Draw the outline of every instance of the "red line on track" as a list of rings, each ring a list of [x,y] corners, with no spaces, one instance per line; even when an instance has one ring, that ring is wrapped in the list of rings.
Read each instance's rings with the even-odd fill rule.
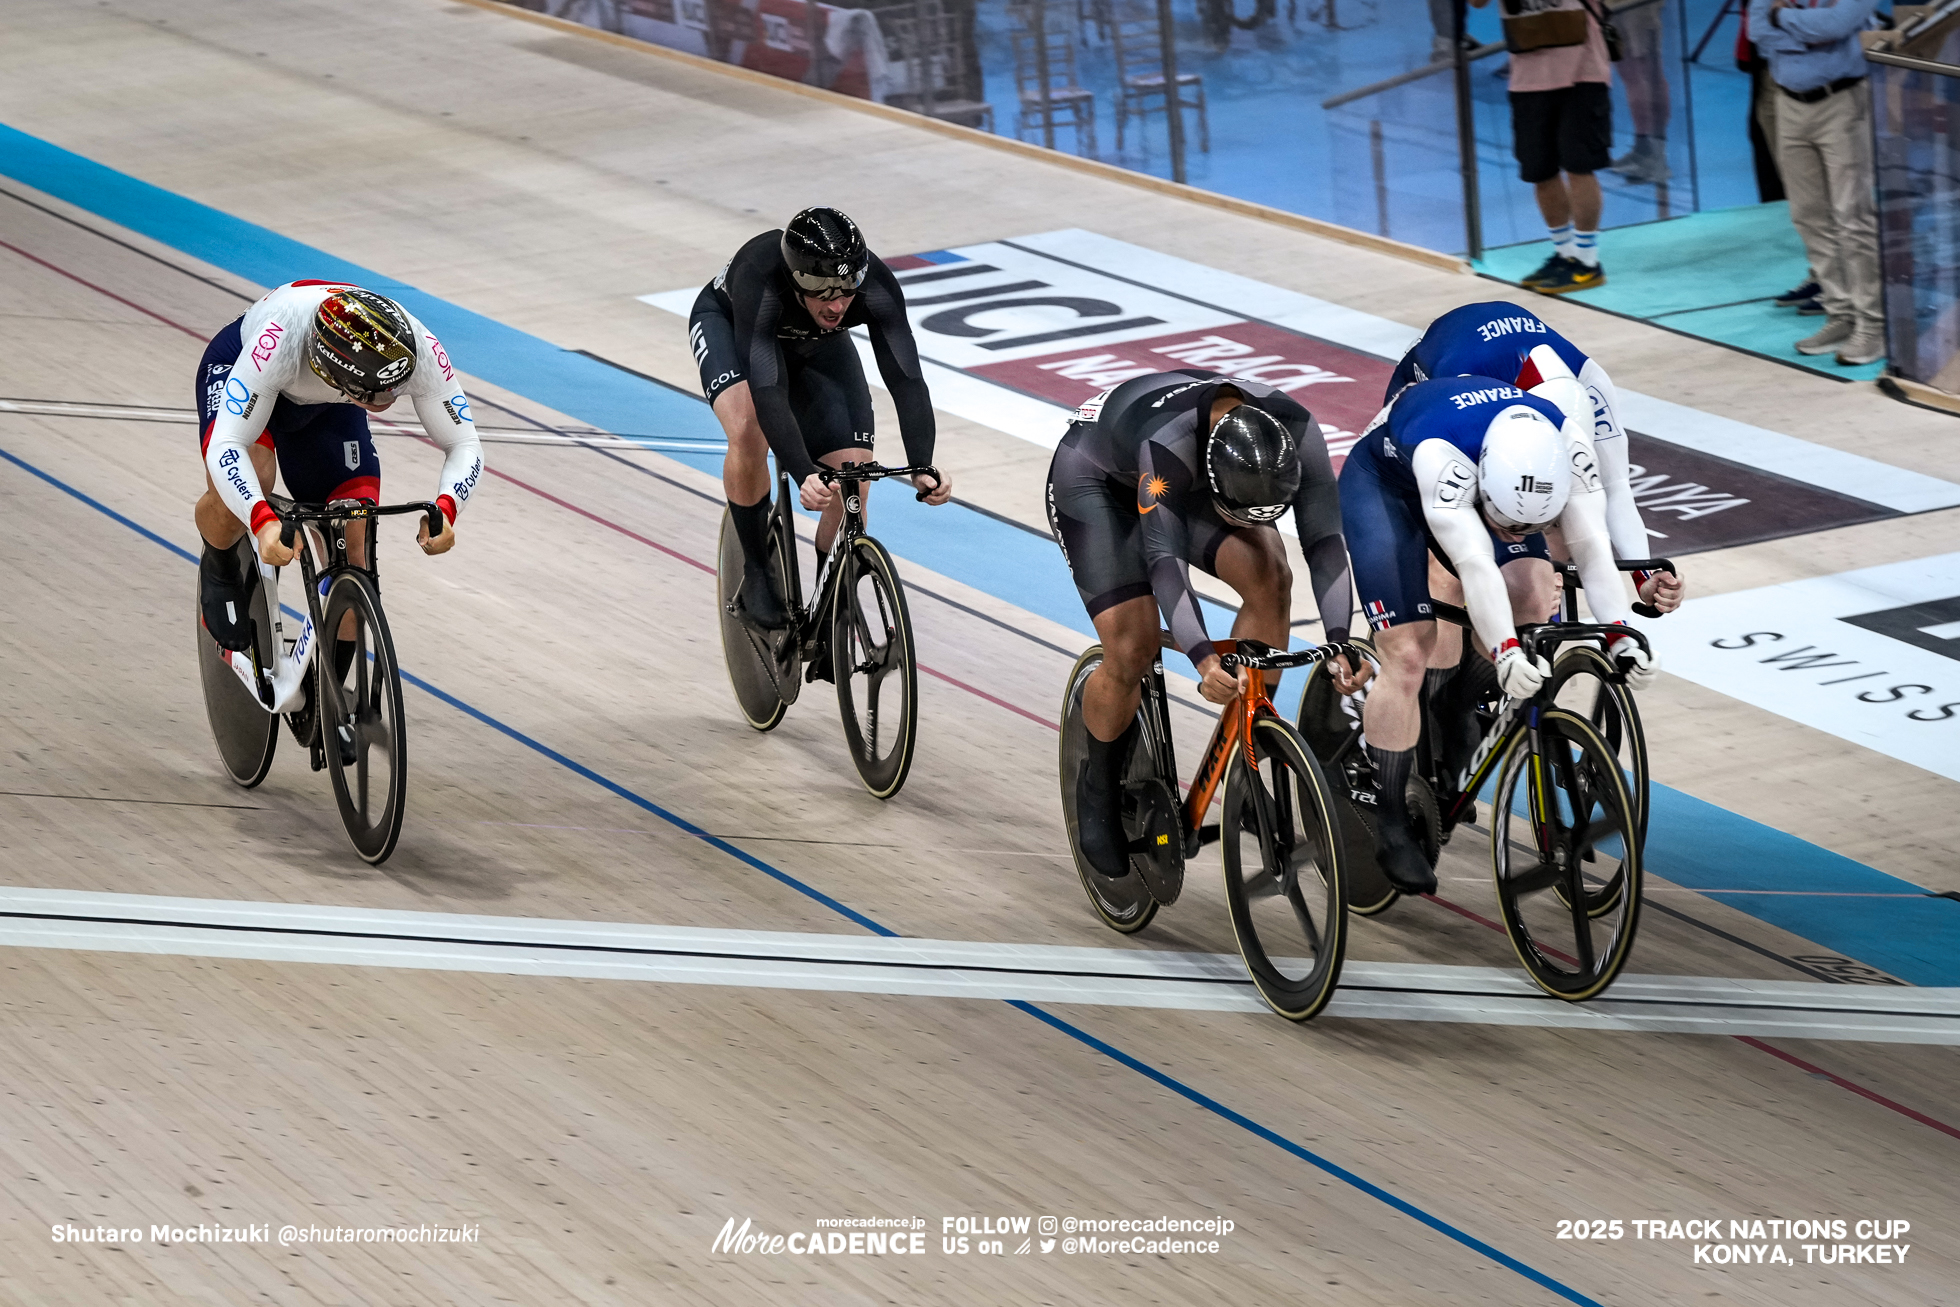
[[[0,246],[113,300],[200,340],[207,339],[203,334],[131,301],[8,242],[0,239]]]
[[[1833,1073],[1826,1071],[1754,1037],[1733,1036],[1738,1040],[1800,1069],[1811,1075],[1827,1079],[1838,1086],[1929,1127],[1960,1140],[1960,1130],[1874,1092]]]

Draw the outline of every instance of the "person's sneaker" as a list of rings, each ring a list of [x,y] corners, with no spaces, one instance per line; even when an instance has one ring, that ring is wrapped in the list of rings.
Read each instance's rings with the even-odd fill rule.
[[[1380,868],[1392,886],[1404,894],[1420,895],[1433,893],[1438,888],[1433,868],[1411,833],[1404,827],[1395,827],[1385,821],[1377,832],[1376,855]]]
[[[1774,303],[1781,307],[1797,307],[1801,311],[1804,304],[1817,298],[1821,293],[1820,283],[1810,280],[1775,297]]]
[[[1835,348],[1847,342],[1853,334],[1851,324],[1842,320],[1832,320],[1816,333],[1797,342],[1794,347],[1797,352],[1809,356],[1819,355],[1833,352]]]
[[[1538,269],[1521,280],[1520,285],[1528,289],[1537,289],[1540,285],[1553,280],[1563,275],[1565,266],[1572,261],[1555,251]]]
[[[1618,174],[1634,184],[1656,184],[1670,180],[1672,173],[1667,161],[1664,148],[1648,143],[1645,148],[1637,145],[1625,155],[1609,164],[1608,170]]]
[[[805,681],[809,683],[819,681],[834,682],[833,665],[830,645],[827,640],[820,640],[810,650],[806,667]]]
[[[247,580],[242,576],[237,553],[233,549],[218,550],[205,541],[199,563],[200,609],[206,629],[223,649],[242,652],[252,648],[253,626],[249,613],[250,592]]]
[[[1800,316],[1824,316],[1826,311],[1820,298],[1814,297],[1795,305],[1796,313]]]
[[[743,582],[740,592],[740,603],[752,622],[765,630],[778,630],[788,625],[788,616],[771,580],[766,570],[759,566],[745,565]]]
[[[1885,338],[1882,329],[1873,328],[1855,331],[1836,354],[1836,363],[1846,366],[1859,366],[1876,362],[1886,357],[1887,351]]]
[[[1594,288],[1606,284],[1606,275],[1601,265],[1588,266],[1576,260],[1567,259],[1555,277],[1529,287],[1537,292],[1550,295],[1559,295]]]
[[[340,763],[343,768],[353,767],[358,760],[353,717],[350,713],[348,718],[336,724],[334,736]]]

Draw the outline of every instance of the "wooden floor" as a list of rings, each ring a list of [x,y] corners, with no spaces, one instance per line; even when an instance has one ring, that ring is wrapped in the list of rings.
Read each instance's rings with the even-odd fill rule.
[[[12,1303],[1603,1303],[1918,1304],[1960,1302],[1960,1063],[1951,1047],[1328,1018],[1301,1029],[1268,1015],[259,960],[76,948],[0,950],[0,1301]],[[1073,878],[1054,796],[1054,716],[1075,633],[908,562],[925,719],[908,787],[879,805],[850,776],[829,698],[810,692],[767,737],[742,726],[726,685],[712,600],[718,482],[655,453],[497,442],[452,554],[427,560],[394,521],[381,550],[391,623],[410,689],[410,816],[397,854],[378,870],[352,856],[326,783],[288,742],[264,786],[241,792],[219,773],[198,693],[191,619],[200,467],[189,422],[0,410],[0,879],[6,886],[125,895],[775,932],[863,935],[819,894],[903,937],[1184,953],[1232,953],[1214,859],[1146,933],[1122,940],[1097,924]],[[543,337],[693,387],[681,324],[633,297],[705,280],[741,241],[809,202],[836,202],[893,252],[1079,225],[1417,325],[1487,286],[468,6],[416,0],[228,5],[211,0],[13,1],[0,47],[0,122]],[[0,175],[0,397],[183,410],[202,343],[263,289]],[[1681,790],[1936,890],[1959,890],[1951,782],[1668,677],[1647,707],[1658,775]],[[1636,324],[1553,302],[1542,308],[1640,390],[1957,480],[1951,419]],[[1559,1241],[1559,1220],[1685,1220],[1738,1218],[1911,1220],[1903,1265],[1822,1266],[1761,1266],[1695,1265],[1693,1241]],[[1785,981],[1814,944],[1662,882],[1633,966],[1640,973]],[[1445,850],[1443,896],[1356,926],[1354,960],[1514,968],[1493,914],[1479,835]],[[1692,580],[1711,593],[1944,551],[1960,519],[1953,510],[1697,556]],[[1216,1254],[1028,1254],[942,1251],[943,1218],[1230,1219]],[[941,458],[973,502],[1037,524],[1044,450],[943,414]],[[921,1218],[925,1256],[733,1256],[710,1249],[728,1219],[777,1234],[872,1216]],[[155,1243],[150,1226],[470,1226],[474,1242],[441,1246]],[[383,434],[389,493],[421,495],[437,463],[426,445]],[[532,400],[471,381],[478,407],[560,422]],[[143,1229],[112,1245],[56,1242],[64,1225]]]

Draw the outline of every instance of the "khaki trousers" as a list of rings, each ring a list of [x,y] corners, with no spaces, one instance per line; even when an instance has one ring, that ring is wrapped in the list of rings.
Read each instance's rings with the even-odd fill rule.
[[[1775,91],[1775,137],[1779,164],[1789,201],[1791,219],[1802,239],[1821,291],[1820,300],[1831,322],[1846,322],[1857,332],[1882,332],[1884,327],[1874,190],[1873,140],[1868,84],[1863,83],[1808,105]]]

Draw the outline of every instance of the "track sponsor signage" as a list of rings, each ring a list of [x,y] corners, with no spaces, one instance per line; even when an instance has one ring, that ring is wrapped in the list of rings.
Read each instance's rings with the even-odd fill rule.
[[[1960,780],[1960,552],[1691,601],[1666,619],[1643,623],[1670,671],[1746,702],[1952,779]]]
[[[938,408],[1050,448],[1060,440],[1072,413],[1112,386],[1149,372],[1188,368],[1256,378],[1290,393],[1316,415],[1338,466],[1380,407],[1395,362],[1419,336],[1418,329],[1087,231],[1064,230],[886,259],[905,288],[908,311]],[[1629,428],[1634,493],[1659,555],[1684,555],[1960,504],[1960,486],[1622,389],[1622,420]],[[641,297],[676,314],[687,314],[697,290],[690,288]],[[867,341],[859,342],[868,377],[878,382]]]

